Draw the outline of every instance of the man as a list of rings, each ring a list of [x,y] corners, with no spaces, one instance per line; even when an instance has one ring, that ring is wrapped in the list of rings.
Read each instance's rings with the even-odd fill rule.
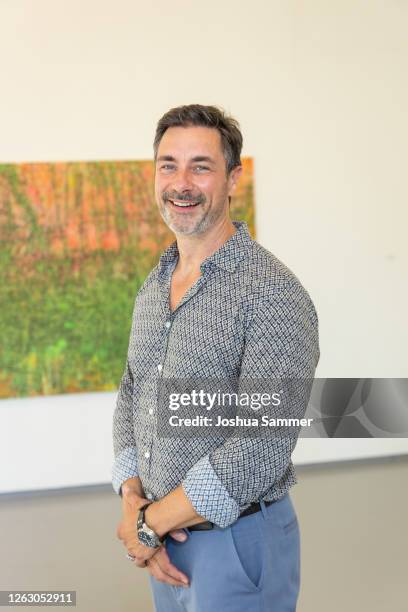
[[[155,194],[162,218],[177,237],[147,278],[136,297],[126,367],[120,386],[114,418],[114,450],[113,487],[122,496],[123,516],[117,532],[126,549],[128,558],[138,567],[147,569],[157,612],[295,611],[299,588],[300,560],[299,528],[288,490],[297,482],[291,458],[297,436],[225,436],[167,437],[158,435],[158,391],[161,380],[228,379],[311,379],[319,358],[317,316],[309,296],[292,272],[250,237],[245,223],[230,220],[229,203],[242,171],[240,159],[242,137],[237,122],[214,106],[190,105],[169,110],[158,123],[154,145],[156,167]],[[296,416],[305,412],[309,393],[292,391],[290,403]]]

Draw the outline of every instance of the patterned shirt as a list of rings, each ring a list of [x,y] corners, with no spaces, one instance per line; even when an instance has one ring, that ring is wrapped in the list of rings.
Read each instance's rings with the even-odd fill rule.
[[[121,485],[128,478],[139,476],[147,498],[160,499],[181,484],[186,495],[199,515],[221,527],[231,525],[246,507],[257,500],[278,500],[298,481],[291,459],[297,436],[229,437],[223,439],[213,436],[181,438],[158,437],[156,427],[157,397],[159,378],[190,379],[211,377],[220,379],[241,378],[313,378],[319,355],[317,315],[310,297],[294,274],[271,253],[251,238],[246,223],[234,221],[236,232],[215,252],[204,260],[200,266],[201,276],[186,293],[172,313],[170,306],[170,286],[172,273],[178,261],[177,243],[173,242],[162,255],[158,264],[147,277],[135,300],[126,366],[120,385],[113,421],[114,462],[112,483],[115,491],[121,495]],[[309,398],[304,392],[296,398],[296,416],[305,412]]]

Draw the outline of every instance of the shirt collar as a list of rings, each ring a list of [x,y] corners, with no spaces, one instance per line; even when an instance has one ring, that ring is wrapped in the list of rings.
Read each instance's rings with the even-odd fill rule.
[[[233,221],[236,231],[227,241],[222,244],[220,248],[211,255],[205,259],[201,265],[202,270],[207,267],[216,266],[231,272],[235,270],[239,262],[245,257],[252,240],[246,222],[242,221]],[[163,253],[160,257],[159,264],[159,272],[163,273],[168,267],[178,256],[177,242],[175,240]]]

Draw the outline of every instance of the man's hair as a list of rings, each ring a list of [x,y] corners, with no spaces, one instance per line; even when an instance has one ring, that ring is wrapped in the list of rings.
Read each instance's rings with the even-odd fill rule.
[[[241,165],[240,155],[242,148],[243,140],[239,124],[234,118],[228,115],[220,108],[213,106],[206,106],[198,104],[193,104],[176,107],[171,109],[162,116],[157,125],[153,146],[154,152],[154,159],[156,160],[159,145],[164,133],[168,128],[175,127],[187,127],[196,126],[214,128],[219,131],[221,139],[221,143],[226,164],[227,174],[234,168]]]

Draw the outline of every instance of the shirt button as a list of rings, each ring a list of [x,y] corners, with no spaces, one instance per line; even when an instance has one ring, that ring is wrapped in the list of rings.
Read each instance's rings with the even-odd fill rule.
[[[148,411],[150,415],[152,415],[154,411],[153,408],[150,408]]]
[[[157,367],[159,372],[161,372],[163,367],[163,366],[162,364],[158,364],[158,365]]]
[[[150,492],[146,494],[147,499],[152,500],[153,498],[153,496]]]
[[[144,455],[147,460],[150,456],[150,452],[148,451],[147,450],[144,454]]]
[[[166,321],[165,324],[166,328],[170,328],[171,324],[171,321]]]

